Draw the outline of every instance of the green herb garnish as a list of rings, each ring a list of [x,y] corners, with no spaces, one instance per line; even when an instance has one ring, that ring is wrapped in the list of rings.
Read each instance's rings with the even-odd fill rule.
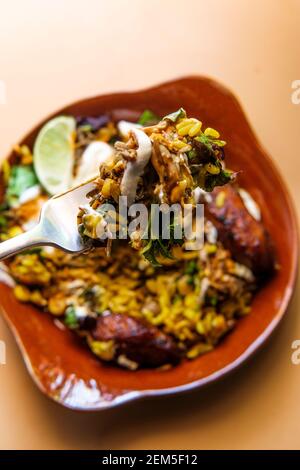
[[[178,119],[182,118],[186,118],[186,112],[183,108],[179,108],[178,110],[165,116],[165,117],[162,119],[171,121],[175,123]]]
[[[150,110],[146,109],[141,115],[138,120],[137,123],[143,126],[146,126],[156,124],[160,119],[157,115]]]
[[[228,170],[224,170],[222,169],[219,174],[216,175],[206,174],[205,179],[205,190],[209,192],[210,192],[217,186],[222,186],[228,183],[233,180],[234,176],[234,172],[232,172]]]
[[[88,133],[93,131],[93,127],[89,124],[85,124],[81,125],[76,129],[80,132]]]
[[[11,173],[9,179],[6,193],[5,197],[8,204],[11,207],[15,205],[24,191],[31,187],[37,185],[38,181],[32,165],[19,165],[11,167]]]
[[[64,322],[67,327],[71,329],[77,329],[79,326],[78,320],[76,314],[76,310],[74,306],[72,305],[70,306],[68,306],[65,312]]]
[[[208,136],[203,133],[202,133],[194,139],[200,142],[207,146],[210,150],[213,150],[213,145],[215,145],[219,147],[224,147],[226,144],[226,142],[222,140],[218,139]]]
[[[159,238],[151,238],[152,234],[151,229],[151,221],[149,220],[147,231],[149,239],[145,241],[145,245],[141,252],[145,259],[146,259],[155,267],[160,267],[161,265],[157,259],[157,257],[162,256],[162,257],[174,260],[171,250],[175,245],[179,245],[179,246],[183,244],[183,238],[177,239],[175,237],[175,223],[173,218],[169,226],[169,233],[170,239],[163,239],[160,233]]]
[[[0,229],[5,229],[7,226],[7,220],[5,216],[1,215],[0,216]]]
[[[189,275],[193,275],[197,273],[198,273],[199,269],[196,261],[194,260],[192,260],[187,263],[184,273]]]

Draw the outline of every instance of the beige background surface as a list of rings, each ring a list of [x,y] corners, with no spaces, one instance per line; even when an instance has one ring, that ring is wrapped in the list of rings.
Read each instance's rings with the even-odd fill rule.
[[[300,199],[299,158],[300,107],[291,103],[291,82],[300,78],[300,0],[221,0],[217,1],[143,0],[42,0],[11,1],[0,0],[0,79],[6,83],[7,103],[0,106],[0,153],[4,156],[12,144],[35,123],[58,107],[80,98],[114,90],[136,89],[187,74],[204,74],[217,78],[232,89],[240,99],[259,137],[285,176],[299,211]],[[113,449],[148,448],[206,449],[217,448],[300,448],[300,368],[291,364],[291,341],[300,338],[299,296],[296,294],[286,318],[265,349],[244,368],[224,382],[190,395],[143,402],[100,414],[83,415],[62,409],[42,396],[28,376],[11,334],[0,318],[0,338],[7,343],[7,364],[0,367],[0,448],[50,449],[83,448]]]

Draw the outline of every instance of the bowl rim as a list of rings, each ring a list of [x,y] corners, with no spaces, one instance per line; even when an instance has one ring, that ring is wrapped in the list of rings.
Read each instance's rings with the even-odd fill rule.
[[[157,389],[150,389],[130,391],[116,397],[110,402],[104,400],[93,406],[71,405],[48,394],[35,374],[28,354],[20,336],[5,310],[0,303],[0,310],[14,337],[23,358],[27,371],[40,391],[52,401],[64,407],[75,411],[86,412],[102,411],[120,406],[130,402],[147,398],[171,395],[188,392],[204,387],[223,378],[236,370],[256,353],[271,336],[281,321],[292,299],[298,275],[299,255],[299,236],[298,221],[294,203],[287,185],[280,171],[258,139],[239,100],[231,90],[215,79],[204,75],[189,75],[166,81],[153,86],[135,90],[110,92],[76,100],[49,114],[22,137],[18,142],[23,142],[30,136],[38,131],[44,123],[61,113],[65,113],[68,108],[88,103],[106,97],[145,93],[170,85],[176,85],[199,80],[209,82],[215,85],[230,97],[244,116],[252,138],[262,154],[278,180],[282,194],[285,196],[285,201],[291,224],[292,244],[291,248],[294,254],[283,296],[276,315],[269,324],[253,342],[236,359],[220,369],[205,377],[181,385]],[[3,161],[9,158],[10,152],[0,161],[0,167]]]

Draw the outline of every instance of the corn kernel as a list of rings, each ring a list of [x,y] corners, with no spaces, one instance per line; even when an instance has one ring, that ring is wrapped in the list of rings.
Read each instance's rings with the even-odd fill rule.
[[[21,162],[24,165],[28,165],[32,164],[33,160],[33,156],[28,146],[24,145],[23,144],[20,148]]]
[[[189,308],[186,308],[184,311],[184,316],[190,320],[195,320],[198,316],[198,312],[193,309]],[[189,326],[188,324],[187,326]]]
[[[204,133],[207,137],[216,138],[214,139],[219,139],[220,135],[218,131],[212,128],[209,127],[205,129]]]
[[[25,287],[21,285],[17,285],[14,289],[14,294],[17,299],[22,302],[28,302],[30,301],[30,297],[31,295],[30,290]]]
[[[103,197],[107,198],[110,197],[111,193],[111,185],[113,181],[112,179],[108,178],[106,179],[105,180],[102,189],[102,193]]]
[[[200,131],[202,126],[202,122],[199,121],[191,127],[189,131],[189,136],[192,137],[196,136]]]
[[[217,245],[213,244],[206,244],[205,246],[205,250],[208,255],[216,253],[217,249]]]
[[[43,297],[40,291],[36,290],[32,292],[30,297],[30,301],[35,304],[39,306],[43,307],[47,305],[47,302]]]
[[[203,322],[204,321],[198,321],[196,325],[196,329],[199,334],[201,335],[205,335],[206,331],[205,326]]]
[[[205,353],[210,351],[213,349],[212,345],[204,343],[199,343],[193,347],[187,352],[187,356],[189,359],[193,359],[198,356]]]
[[[116,202],[120,194],[120,189],[119,185],[116,181],[112,180],[111,181],[111,185],[110,189],[111,195],[114,199]]]
[[[181,199],[184,195],[185,190],[187,186],[187,184],[186,180],[183,180],[179,182],[172,190],[170,198],[172,203],[175,203],[181,200]]]
[[[215,202],[217,207],[219,208],[223,207],[224,203],[225,203],[226,193],[223,191],[222,191],[217,194]]]
[[[210,163],[209,163],[205,165],[205,168],[207,172],[213,175],[216,175],[220,173],[220,168],[217,166]]]
[[[195,305],[196,307],[198,303],[198,299],[196,294],[192,293],[191,293],[187,295],[184,300],[185,307],[191,308],[195,308]]]
[[[115,345],[113,340],[103,341],[93,341],[92,339],[88,339],[88,342],[91,349],[93,353],[99,357],[104,360],[108,360],[108,361],[113,359],[115,354]]]
[[[185,126],[180,128],[178,131],[178,135],[183,136],[187,135],[189,131],[190,127],[189,123],[188,125]]]
[[[108,125],[100,129],[99,130],[97,133],[97,140],[103,141],[104,142],[108,142],[110,141],[112,137],[114,137],[117,133],[116,129],[113,123],[109,122]]]
[[[185,119],[181,119],[178,123],[177,122],[176,129],[179,130],[184,127],[188,124],[189,124],[189,119],[183,118]]]
[[[4,182],[6,184],[8,183],[10,175],[10,165],[8,161],[9,160],[4,160],[2,164],[2,170]]]
[[[177,139],[172,142],[174,147],[179,150],[180,149],[181,149],[187,146],[187,143],[182,140]]]
[[[225,331],[226,327],[226,322],[224,316],[220,315],[217,315],[212,321],[212,327],[217,330],[221,332]]]
[[[190,283],[189,285],[189,276],[185,275],[180,278],[177,283],[177,288],[179,292],[182,295],[186,295],[193,291],[193,287]]]
[[[66,299],[62,296],[57,295],[49,299],[48,306],[50,313],[54,315],[58,315],[58,316],[63,314],[66,308]]]
[[[15,227],[11,227],[8,232],[9,238],[12,238],[23,233],[23,230],[18,226],[13,226]]]

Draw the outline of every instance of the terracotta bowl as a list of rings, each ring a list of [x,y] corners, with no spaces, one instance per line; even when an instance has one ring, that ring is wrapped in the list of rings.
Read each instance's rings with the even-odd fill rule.
[[[296,219],[287,189],[270,158],[261,147],[252,131],[236,98],[226,89],[210,79],[199,77],[192,77],[169,82],[140,92],[110,94],[80,101],[56,112],[55,114],[94,115],[114,111],[128,118],[128,109],[134,114],[148,108],[162,116],[182,106],[191,115],[199,118],[206,124],[219,130],[228,143],[226,153],[228,166],[235,170],[243,170],[239,178],[240,184],[252,194],[261,207],[265,224],[272,235],[276,248],[280,269],[276,276],[256,295],[250,315],[240,320],[235,328],[215,350],[192,361],[185,361],[169,371],[143,370],[133,372],[103,364],[95,358],[73,333],[57,327],[50,316],[28,305],[19,303],[14,297],[10,288],[0,284],[0,301],[4,317],[7,321],[22,352],[27,369],[40,390],[53,400],[69,408],[89,411],[105,409],[139,398],[177,393],[203,386],[220,378],[245,362],[266,340],[283,317],[291,297],[296,277],[298,252]],[[42,122],[23,139],[22,143],[32,145]]]

